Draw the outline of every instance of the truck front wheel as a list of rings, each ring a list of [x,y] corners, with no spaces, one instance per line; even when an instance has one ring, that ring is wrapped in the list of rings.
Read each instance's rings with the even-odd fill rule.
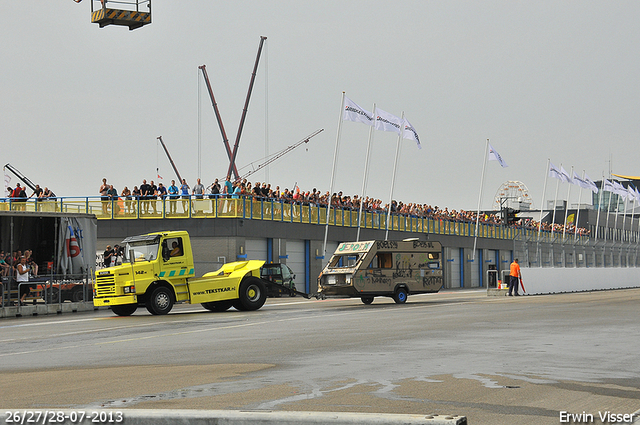
[[[241,282],[239,292],[239,303],[242,307],[243,310],[251,311],[256,310],[262,307],[266,301],[267,293],[265,285],[257,277],[247,277]]]
[[[117,305],[111,306],[111,309],[113,313],[119,316],[129,316],[133,314],[137,309],[137,305],[135,304],[127,304],[125,305]]]
[[[159,286],[153,289],[146,303],[146,307],[149,312],[154,315],[164,315],[170,312],[174,303],[173,299],[173,295],[171,291],[167,288],[163,286]]]

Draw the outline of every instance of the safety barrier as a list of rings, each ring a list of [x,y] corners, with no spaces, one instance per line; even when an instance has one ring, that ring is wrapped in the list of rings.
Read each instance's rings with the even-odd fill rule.
[[[92,273],[88,272],[80,275],[68,275],[62,276],[52,275],[33,278],[27,282],[17,282],[14,278],[4,277],[0,283],[0,304],[2,311],[2,317],[7,317],[7,308],[17,315],[23,315],[26,310],[31,314],[41,312],[53,312],[62,311],[65,302],[78,303],[91,301],[93,297],[93,282],[94,278]],[[20,303],[20,291],[25,286],[29,286],[30,290],[24,303]]]

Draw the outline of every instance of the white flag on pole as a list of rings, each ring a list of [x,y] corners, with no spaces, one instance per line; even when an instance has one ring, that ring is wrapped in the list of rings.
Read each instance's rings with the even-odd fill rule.
[[[610,192],[615,193],[615,188],[612,182],[606,179],[604,179],[603,186],[602,190]]]
[[[568,183],[573,183],[572,180],[572,179],[568,172],[561,166],[561,173],[563,177],[562,180]]]
[[[403,123],[401,119],[376,107],[375,112],[375,129],[384,131],[393,132],[400,134],[403,127]]]
[[[596,184],[590,179],[586,173],[585,174],[584,180],[588,185],[592,192],[597,193],[599,192],[599,190]]]
[[[419,149],[423,148],[422,147],[417,132],[410,122],[405,118],[404,120],[403,127],[403,139],[405,139],[412,140],[416,142]]]
[[[362,108],[354,102],[345,96],[345,104],[344,108],[343,119],[355,122],[360,122],[372,126],[374,125],[374,119],[372,113]]]
[[[499,153],[489,144],[488,143],[489,149],[489,154],[488,158],[490,161],[493,160],[498,161],[500,165],[504,168],[508,166]]]
[[[628,185],[626,191],[627,189],[627,199],[633,202],[636,198],[635,194],[634,189],[632,189],[631,185]]]
[[[565,174],[551,163],[550,162],[549,176],[560,180],[564,182],[568,181],[565,175]]]
[[[584,189],[591,189],[591,188],[588,182],[578,176],[574,170],[573,176],[573,180],[572,178],[573,184],[574,184],[579,186]]]
[[[624,187],[623,185],[616,181],[613,181],[613,188],[614,188],[613,192],[620,196],[624,199],[626,199],[628,195],[627,191]]]
[[[637,188],[634,188],[634,196],[637,201],[640,202],[640,193]]]

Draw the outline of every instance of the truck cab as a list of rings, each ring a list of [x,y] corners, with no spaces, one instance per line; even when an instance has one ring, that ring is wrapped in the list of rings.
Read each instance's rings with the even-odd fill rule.
[[[97,271],[94,289],[94,306],[110,306],[115,313],[121,315],[133,314],[138,305],[145,305],[152,314],[162,314],[169,303],[186,301],[190,299],[188,287],[188,278],[195,277],[192,251],[189,236],[186,231],[174,231],[170,232],[159,232],[129,237],[123,240],[123,264]]]
[[[124,261],[122,265],[106,268],[96,272],[96,283],[94,287],[94,306],[109,306],[114,313],[120,316],[127,316],[133,314],[139,306],[145,306],[151,314],[160,315],[169,313],[175,303],[201,304],[207,310],[221,312],[233,307],[241,311],[251,311],[259,309],[263,306],[267,297],[267,286],[270,282],[261,278],[261,272],[264,261],[253,260],[232,262],[223,265],[219,270],[206,273],[201,277],[195,277],[193,255],[189,234],[185,231],[168,231],[129,237],[122,242]],[[287,281],[293,279],[284,275],[290,273],[290,269],[281,267],[278,272]],[[267,267],[268,271],[276,273],[276,267]]]

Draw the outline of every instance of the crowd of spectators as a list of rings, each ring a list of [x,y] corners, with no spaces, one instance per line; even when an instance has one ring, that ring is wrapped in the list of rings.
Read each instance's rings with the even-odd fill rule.
[[[13,254],[7,253],[5,254],[4,250],[0,250],[0,268],[1,270],[0,291],[5,291],[3,287],[6,283],[13,282],[18,283],[19,293],[19,304],[24,305],[25,298],[28,296],[32,289],[29,283],[30,279],[38,277],[38,265],[34,259],[32,250],[25,250],[23,254],[21,250],[13,251]],[[0,295],[2,296],[3,292]]]
[[[276,201],[312,206],[326,207],[330,201],[332,208],[358,211],[362,204],[362,210],[366,212],[387,213],[390,205],[376,198],[366,196],[363,200],[359,195],[345,196],[342,191],[331,194],[327,191],[323,193],[314,188],[310,191],[301,190],[297,185],[292,189],[281,190],[280,186],[274,186],[265,182],[250,183],[246,178],[233,181],[228,176],[222,184],[217,178],[211,185],[205,187],[200,180],[191,189],[185,178],[178,187],[173,179],[167,188],[161,182],[156,186],[153,181],[144,180],[140,187],[134,186],[132,191],[125,187],[120,193],[104,180],[99,190],[103,200],[119,199],[126,200],[138,199],[142,201],[153,199],[181,199],[185,202],[190,198],[198,199],[209,198],[252,198],[257,200]],[[498,226],[505,224],[500,213],[481,213],[479,219],[476,211],[454,210],[426,204],[406,203],[394,200],[391,204],[391,213],[396,215],[468,223],[478,223]],[[576,229],[574,224],[558,224],[542,223],[542,230],[560,233],[575,233]],[[516,220],[508,225],[515,227],[538,230],[541,223],[530,218]],[[589,230],[579,227],[577,233],[581,235],[589,235]],[[175,209],[175,203],[169,207]],[[155,203],[150,204],[155,210]]]
[[[120,193],[104,177],[99,192],[103,201],[118,200],[141,200],[144,213],[152,211],[157,214],[155,202],[145,202],[155,199],[182,199],[185,204],[182,209],[186,210],[189,198],[199,199],[220,197],[237,199],[249,197],[259,200],[269,200],[313,206],[326,207],[330,201],[332,208],[351,210],[359,210],[361,205],[364,212],[388,213],[389,205],[381,200],[368,196],[363,199],[357,195],[350,196],[344,195],[342,191],[330,195],[328,191],[323,193],[315,188],[311,191],[303,191],[296,184],[293,190],[283,189],[265,182],[257,182],[253,184],[245,179],[233,181],[228,177],[222,184],[217,178],[211,185],[205,187],[198,178],[192,189],[184,178],[178,186],[173,179],[170,186],[164,186],[161,182],[157,185],[152,181],[143,180],[140,186],[135,185],[131,191],[126,185]],[[500,213],[481,213],[478,220],[476,211],[454,210],[426,204],[406,203],[394,200],[391,204],[391,213],[402,216],[443,220],[452,222],[479,223],[493,225],[504,225],[503,220]],[[32,198],[42,201],[55,199],[56,195],[47,187],[43,189],[37,184],[31,195],[27,196],[25,188],[18,183],[15,188],[8,188],[8,197],[12,202],[23,203]],[[577,229],[573,223],[563,224],[554,224],[542,222],[542,230],[557,233],[577,233],[581,235],[589,235],[589,230],[582,228]],[[508,224],[512,226],[535,230],[539,229],[540,223],[530,218],[524,218]],[[133,203],[127,202],[126,206],[129,213],[133,210]],[[103,202],[103,212],[107,214],[108,202]],[[171,213],[175,213],[175,203],[171,203]]]
[[[43,189],[36,183],[35,188],[30,196],[27,196],[27,189],[19,184],[21,183],[16,183],[15,188],[9,187],[7,189],[7,198],[11,199],[12,202],[26,202],[28,199],[33,198],[39,201],[44,201],[57,198],[56,196],[47,186]]]
[[[19,250],[13,251],[13,256],[9,253],[5,254],[5,250],[0,250],[0,268],[1,270],[0,275],[3,277],[8,277],[15,276],[15,272],[21,258],[25,258],[31,277],[38,277],[38,266],[33,257],[33,250],[25,250],[24,253]]]

